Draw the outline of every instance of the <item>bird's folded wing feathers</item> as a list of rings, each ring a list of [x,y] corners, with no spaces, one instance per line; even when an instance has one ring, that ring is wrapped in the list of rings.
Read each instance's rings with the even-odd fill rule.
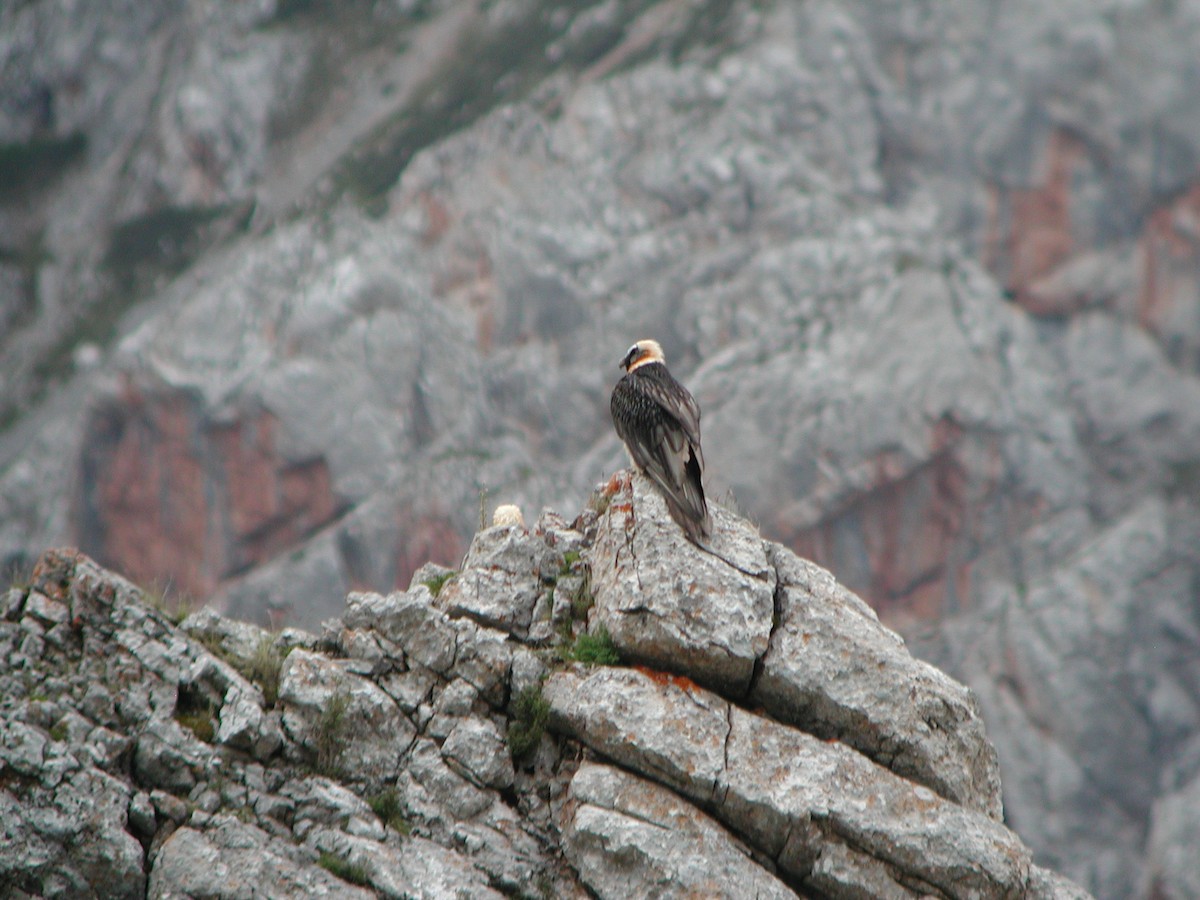
[[[700,443],[700,410],[694,398],[680,387],[673,391],[664,383],[647,380],[638,383],[637,388],[644,393],[678,421],[687,439],[698,452]]]

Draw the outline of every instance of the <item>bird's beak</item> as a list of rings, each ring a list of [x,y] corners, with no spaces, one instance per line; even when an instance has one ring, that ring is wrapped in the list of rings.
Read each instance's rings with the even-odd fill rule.
[[[634,347],[628,352],[619,364],[619,368],[627,371],[629,366],[631,365],[638,353],[638,348]]]

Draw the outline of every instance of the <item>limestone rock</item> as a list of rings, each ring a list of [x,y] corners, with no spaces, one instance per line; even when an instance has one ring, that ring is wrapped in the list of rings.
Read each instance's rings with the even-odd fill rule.
[[[469,897],[484,900],[500,900],[504,895],[489,886],[485,874],[460,855],[425,838],[411,836],[401,846],[389,845],[333,831],[323,831],[313,836],[309,842],[319,850],[363,868],[369,885],[385,897],[397,900],[438,900],[445,897]]]
[[[790,725],[741,707],[766,680],[774,638],[753,659],[750,696],[731,682],[727,698],[699,686],[687,672],[615,667],[550,671],[551,655],[520,643],[520,637],[438,609],[426,585],[390,595],[356,593],[311,649],[296,645],[282,662],[276,708],[268,708],[261,670],[253,683],[242,674],[237,627],[207,615],[191,623],[209,637],[203,645],[147,606],[139,590],[77,553],[49,552],[0,625],[3,693],[0,765],[7,774],[0,800],[11,839],[0,847],[0,874],[24,891],[123,896],[248,896],[269,879],[281,895],[354,895],[360,882],[387,896],[509,896],[534,886],[557,897],[612,896],[620,884],[641,883],[649,895],[752,886],[764,895],[891,896],[1083,896],[1067,881],[1031,865],[1028,850],[1002,824],[891,771],[855,747],[873,747],[848,722],[832,741]],[[893,653],[876,690],[907,684],[920,696],[929,674],[911,663],[898,640],[825,574],[753,536],[769,575],[808,609],[821,601],[864,622],[810,628],[813,641],[863,655]],[[586,524],[577,532],[547,512],[536,532],[560,578],[566,568],[598,574],[605,564]],[[682,644],[712,633],[705,622],[663,609]],[[631,533],[669,524],[664,508],[645,497]],[[723,523],[747,538],[726,557],[749,565],[752,528],[724,513]],[[839,687],[814,688],[817,709],[849,705]],[[515,765],[508,746],[516,728],[536,740]],[[905,720],[871,711],[880,733],[905,728]],[[71,617],[57,622],[52,603],[66,604]],[[601,758],[578,766],[583,746]],[[740,565],[730,590],[745,589]],[[957,772],[949,753],[937,766]],[[658,562],[671,579],[670,557]],[[712,677],[702,660],[695,674]],[[32,590],[48,599],[28,603]]]
[[[289,654],[281,674],[280,700],[284,707],[283,724],[293,739],[309,748],[321,765],[373,783],[378,783],[395,777],[403,754],[416,736],[416,730],[390,697],[371,681],[349,674],[334,661],[317,654],[298,649]]]
[[[629,670],[608,669],[584,677],[571,673],[554,674],[545,685],[554,725],[609,758],[676,789],[696,802],[710,805],[718,818],[800,883],[811,876],[826,847],[856,860],[843,881],[836,882],[840,868],[828,865],[816,871],[822,890],[862,890],[863,870],[891,878],[891,892],[911,891],[909,884],[922,884],[954,896],[1005,897],[1026,891],[1031,857],[1017,837],[991,818],[940,798],[932,791],[902,779],[841,744],[829,743],[733,706],[699,687]]]
[[[477,784],[502,790],[512,786],[514,778],[513,768],[509,751],[502,736],[491,720],[478,718],[462,718],[448,735],[442,745],[442,752],[446,759],[460,767],[460,771]]]
[[[96,769],[83,769],[73,772],[52,789],[24,787],[0,789],[0,811],[4,824],[4,838],[0,843],[0,870],[7,886],[26,890],[35,895],[87,895],[131,898],[144,896],[145,876],[142,866],[143,848],[127,830],[130,793],[126,784]]]
[[[986,736],[978,704],[969,690],[932,666],[911,656],[899,636],[881,624],[867,605],[840,586],[828,572],[774,544],[769,550],[779,578],[779,620],[749,699],[775,717],[823,737],[839,739],[900,774],[933,788],[946,798],[1001,819],[1000,779],[995,751]]]
[[[607,629],[624,658],[672,671],[686,673],[700,682],[739,697],[748,690],[756,661],[767,651],[774,610],[775,573],[766,556],[761,539],[750,525],[714,505],[712,549],[705,551],[690,543],[666,513],[665,503],[646,479],[638,474],[617,488],[600,520],[591,558],[597,621]]]
[[[744,845],[711,819],[670,791],[611,766],[584,763],[571,780],[569,807],[564,825],[564,851],[590,889],[602,898],[625,898],[631,896],[667,898],[705,897],[718,898],[795,898],[795,894],[754,860]]]
[[[372,892],[349,884],[314,864],[312,859],[288,842],[272,837],[258,828],[229,817],[218,817],[203,831],[188,827],[179,829],[163,844],[154,860],[148,887],[148,896],[154,900],[170,900],[177,897],[221,897],[241,900],[259,896],[268,884],[273,895],[288,898],[319,897],[371,898]]]
[[[556,573],[555,554],[539,536],[519,526],[495,526],[478,532],[463,562],[462,571],[442,587],[436,604],[453,616],[468,616],[485,625],[504,631],[528,635],[535,604],[544,591],[543,578],[552,578]]]

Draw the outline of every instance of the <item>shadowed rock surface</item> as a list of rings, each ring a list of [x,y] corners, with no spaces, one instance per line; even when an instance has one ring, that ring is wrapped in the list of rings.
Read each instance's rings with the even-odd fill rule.
[[[1001,822],[993,756],[965,688],[908,656],[902,642],[825,572],[762,540],[746,520],[717,509],[714,542],[727,556],[695,551],[642,477],[624,474],[599,490],[574,524],[547,511],[533,528],[499,525],[476,534],[462,571],[416,583],[404,592],[350,594],[342,617],[326,621],[319,637],[295,630],[271,634],[202,609],[177,626],[135,586],[74,550],[49,551],[39,562],[29,585],[8,591],[1,621],[0,807],[5,811],[0,875],[16,896],[251,897],[268,882],[280,896],[486,897],[687,896],[1035,898],[1087,897],[1084,891],[1033,864],[1029,849]],[[813,629],[820,654],[888,660],[829,676],[829,696],[810,684],[793,707],[786,688],[774,690],[772,708],[749,709],[759,686],[726,679],[696,647],[710,646],[716,621],[754,599],[763,583],[806,588],[784,602],[790,608],[846,607],[875,626]],[[636,560],[646,604],[663,623],[654,645],[666,667],[591,664],[598,645],[629,660],[647,660],[633,632],[604,630],[606,604],[620,602],[630,560],[613,550],[648,545],[657,550]],[[873,694],[883,700],[904,694],[917,719],[866,708],[843,720],[806,711],[848,707],[846,696]],[[917,720],[936,692],[972,714],[937,720],[950,740],[934,741]],[[761,682],[789,616],[772,623],[770,588],[764,634],[748,663]],[[990,759],[989,777],[965,784],[960,772]],[[551,593],[574,592],[557,623]]]

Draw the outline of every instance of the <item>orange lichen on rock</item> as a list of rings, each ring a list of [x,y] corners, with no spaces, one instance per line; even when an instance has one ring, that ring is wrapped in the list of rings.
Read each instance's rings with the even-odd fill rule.
[[[691,679],[685,676],[661,671],[642,665],[634,665],[634,669],[655,683],[662,686],[672,685],[688,693],[693,693],[701,690],[700,686]]]

